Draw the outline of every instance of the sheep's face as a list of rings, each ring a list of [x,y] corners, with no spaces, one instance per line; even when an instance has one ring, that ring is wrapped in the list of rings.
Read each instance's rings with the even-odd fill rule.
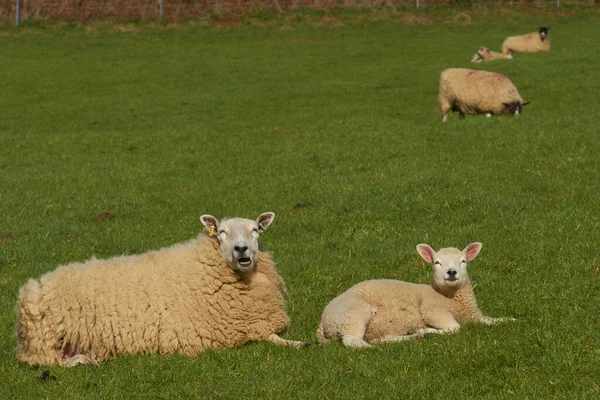
[[[480,63],[484,62],[487,57],[489,53],[489,49],[485,47],[481,47],[475,54],[472,59],[471,62],[476,63]]]
[[[522,114],[523,107],[530,103],[529,101],[524,101],[526,102],[522,103],[518,101],[513,101],[509,103],[503,103],[503,104],[511,115],[518,116]]]
[[[543,42],[548,37],[549,31],[550,28],[544,27],[542,27],[540,28],[539,29],[540,38]]]
[[[271,212],[261,214],[256,220],[238,218],[224,219],[219,223],[216,218],[210,215],[203,215],[200,219],[205,227],[205,231],[210,237],[214,237],[218,241],[222,257],[232,269],[244,272],[252,270],[258,261],[259,247],[258,239],[260,234],[274,221],[275,214]]]
[[[467,263],[475,258],[483,245],[477,242],[469,245],[462,251],[455,248],[444,248],[436,252],[426,244],[421,244],[417,246],[417,250],[423,259],[432,265],[433,269],[433,285],[444,292],[447,290],[456,290],[468,283]]]

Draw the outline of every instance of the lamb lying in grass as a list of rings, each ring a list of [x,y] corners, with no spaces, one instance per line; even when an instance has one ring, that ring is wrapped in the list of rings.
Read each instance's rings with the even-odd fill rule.
[[[507,37],[503,43],[502,48],[502,54],[511,54],[515,52],[532,52],[549,51],[551,46],[549,28],[547,27],[541,27],[537,32],[519,36]]]
[[[480,47],[479,49],[472,58],[471,62],[476,63],[488,62],[500,59],[512,59],[512,54],[504,54],[492,51],[486,47]]]
[[[442,116],[442,121],[446,121],[449,111],[458,111],[461,119],[467,114],[473,115],[485,114],[489,117],[495,114],[508,113],[517,116],[521,114],[523,107],[529,103],[521,97],[517,89],[507,77],[497,73],[461,68],[449,68],[441,72],[439,95],[438,100]]]
[[[482,247],[482,243],[472,243],[462,251],[455,248],[444,248],[436,252],[429,246],[425,244],[417,245],[417,250],[423,259],[433,266],[433,280],[431,285],[417,284],[394,280],[372,280],[359,283],[332,300],[324,309],[320,326],[317,331],[317,337],[320,343],[341,339],[346,347],[371,347],[370,343],[395,342],[420,337],[426,334],[457,331],[463,323],[474,322],[493,324],[513,318],[492,318],[484,315],[478,308],[472,286],[467,273],[467,262],[475,258]]]
[[[33,365],[60,365],[97,364],[113,356],[124,354],[177,353],[195,355],[207,349],[239,346],[249,341],[266,340],[282,345],[301,346],[305,343],[283,339],[278,335],[290,327],[290,319],[285,310],[286,287],[269,254],[259,250],[258,237],[274,220],[274,213],[263,213],[255,220],[236,218],[220,221],[209,215],[202,215],[201,220],[206,229],[198,237],[187,242],[140,255],[123,256],[102,260],[92,259],[86,262],[62,266],[36,280],[32,279],[21,289],[17,306],[17,354],[20,361]]]

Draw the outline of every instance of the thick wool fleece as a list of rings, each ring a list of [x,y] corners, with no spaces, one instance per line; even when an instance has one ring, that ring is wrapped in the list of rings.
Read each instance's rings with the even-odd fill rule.
[[[401,281],[384,279],[364,281],[352,287],[329,303],[323,312],[321,324],[317,331],[317,339],[323,343],[333,340],[340,339],[343,333],[356,331],[355,327],[346,325],[351,321],[356,322],[356,318],[348,318],[349,315],[359,315],[370,316],[364,335],[364,339],[369,342],[389,336],[409,335],[420,329],[429,327],[436,313],[448,310],[460,325],[472,321],[478,321],[483,315],[477,305],[474,293],[470,282],[448,297],[440,293],[431,285],[409,283]],[[357,297],[363,300],[357,302]]]
[[[545,40],[542,40],[539,32],[535,32],[526,35],[507,37],[503,43],[502,48],[502,53],[507,54],[511,52],[534,52],[549,51],[551,46],[549,31]]]
[[[517,89],[507,77],[498,73],[460,68],[448,68],[441,73],[440,80],[439,102],[443,117],[450,110],[459,111],[465,114],[484,114],[489,113],[498,114],[508,111],[504,103],[509,103],[516,101],[524,103]]]
[[[19,360],[32,365],[48,365],[61,364],[64,359],[81,353],[99,363],[118,354],[180,353],[194,355],[210,348],[234,347],[253,340],[266,339],[270,334],[284,332],[291,324],[285,309],[286,288],[269,254],[261,252],[256,268],[246,273],[233,271],[223,260],[216,241],[202,234],[189,242],[139,255],[117,257],[105,260],[92,259],[84,263],[75,263],[61,267],[42,276],[39,281],[31,279],[20,291],[17,309],[18,324],[17,333]]]

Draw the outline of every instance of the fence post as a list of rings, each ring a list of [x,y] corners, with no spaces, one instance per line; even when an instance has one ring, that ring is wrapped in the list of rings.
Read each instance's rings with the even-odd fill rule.
[[[418,10],[419,6],[419,0],[416,0],[416,7]]]
[[[163,0],[159,0],[159,18],[162,19],[163,13]]]
[[[557,8],[561,7],[560,6],[560,0],[557,0]]]
[[[19,0],[16,0],[16,5],[15,22],[15,26],[18,26],[19,24],[19,7],[20,5]]]

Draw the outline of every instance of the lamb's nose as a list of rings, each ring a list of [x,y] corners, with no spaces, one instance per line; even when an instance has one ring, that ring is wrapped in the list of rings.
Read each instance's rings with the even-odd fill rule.
[[[447,271],[448,276],[451,277],[455,277],[457,273],[457,271],[453,269],[451,269]]]
[[[240,254],[244,254],[248,249],[248,247],[246,246],[234,246],[234,250],[240,253]]]

